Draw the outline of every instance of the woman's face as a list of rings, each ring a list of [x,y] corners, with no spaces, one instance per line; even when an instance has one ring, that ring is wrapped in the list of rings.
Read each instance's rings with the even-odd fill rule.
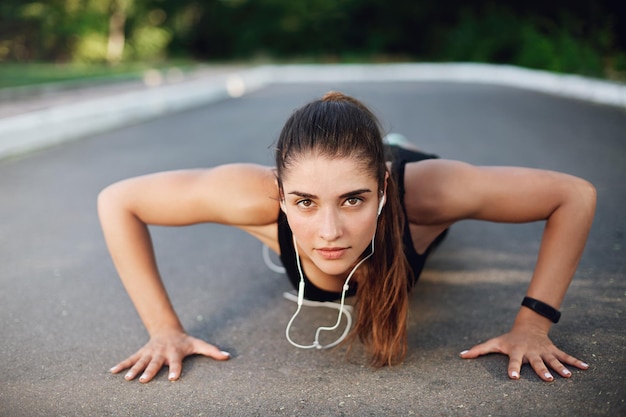
[[[282,181],[284,194],[284,208],[301,256],[309,258],[320,270],[331,275],[342,275],[356,263],[365,249],[370,245],[376,228],[378,208],[381,196],[376,179],[353,158],[337,158],[333,159],[317,156],[304,156],[294,161],[286,172]]]

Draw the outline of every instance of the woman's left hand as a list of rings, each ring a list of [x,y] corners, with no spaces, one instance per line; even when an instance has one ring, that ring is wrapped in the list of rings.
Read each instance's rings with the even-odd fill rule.
[[[542,380],[549,382],[553,381],[554,377],[548,368],[553,370],[564,378],[568,378],[572,375],[565,365],[570,365],[584,370],[588,368],[587,364],[557,348],[549,338],[546,331],[529,323],[521,325],[515,324],[510,332],[477,345],[466,351],[461,352],[460,356],[464,359],[471,359],[491,353],[500,353],[509,356],[508,374],[511,379],[519,379],[522,364],[528,363]]]

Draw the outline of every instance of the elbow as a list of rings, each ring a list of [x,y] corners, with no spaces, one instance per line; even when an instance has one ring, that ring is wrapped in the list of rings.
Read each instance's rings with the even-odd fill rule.
[[[114,192],[112,188],[114,186],[108,186],[99,192],[97,199],[97,210],[101,223],[105,217],[107,212],[109,212],[111,208],[114,204]]]
[[[594,185],[587,181],[583,179],[583,185],[581,186],[582,190],[582,194],[584,194],[585,201],[587,202],[592,211],[595,211],[596,204],[597,198],[597,191]]]
[[[110,185],[100,191],[97,197],[97,211],[101,222],[102,222],[113,213],[117,212],[124,207],[124,201],[123,194],[120,189],[118,182],[114,184]]]
[[[577,179],[575,186],[575,192],[574,194],[577,202],[582,212],[586,213],[590,218],[594,217],[597,199],[597,191],[594,185],[588,181],[583,179]]]

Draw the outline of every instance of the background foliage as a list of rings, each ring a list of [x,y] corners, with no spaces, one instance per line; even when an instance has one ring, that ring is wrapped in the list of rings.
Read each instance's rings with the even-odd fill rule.
[[[512,64],[555,71],[617,78],[626,71],[626,3],[613,0],[490,1],[478,0],[469,5],[459,0],[113,0],[1,0],[0,5],[0,62],[58,62],[118,64],[122,62],[153,61],[178,58],[208,61],[225,60],[290,60],[328,62],[382,61],[468,61]]]

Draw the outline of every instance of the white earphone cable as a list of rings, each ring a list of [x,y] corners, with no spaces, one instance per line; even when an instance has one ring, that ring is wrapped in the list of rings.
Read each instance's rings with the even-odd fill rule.
[[[355,265],[346,279],[342,288],[341,298],[338,310],[339,310],[336,323],[332,326],[324,326],[320,327],[316,330],[314,342],[310,345],[301,345],[293,341],[290,336],[290,329],[293,322],[298,315],[304,302],[304,288],[305,284],[295,237],[293,236],[294,247],[296,254],[296,260],[300,278],[297,302],[298,306],[296,311],[289,321],[285,330],[285,334],[288,341],[294,346],[303,349],[312,349],[310,348],[325,349],[330,348],[335,346],[342,342],[348,334],[351,327],[352,319],[350,314],[346,308],[352,306],[345,306],[345,297],[346,293],[349,288],[349,282],[356,270],[368,259],[374,254],[374,243],[376,233],[374,233],[371,244],[371,252]],[[338,328],[341,321],[341,317],[345,312],[348,323],[343,333],[338,339],[331,343],[326,345],[321,345],[319,341],[320,332],[324,330],[327,331],[332,331]],[[327,303],[333,305],[332,308],[337,308],[337,303]],[[309,304],[313,302],[306,300]]]
[[[347,336],[351,328],[352,322],[352,306],[345,304],[345,297],[349,287],[349,282],[356,270],[368,259],[374,254],[375,246],[376,228],[371,241],[371,252],[367,255],[355,265],[347,277],[342,288],[340,303],[305,300],[304,295],[305,282],[295,235],[292,235],[297,267],[300,278],[297,295],[287,292],[282,295],[287,299],[297,303],[297,309],[289,321],[285,330],[285,334],[288,341],[294,346],[298,348],[305,349],[317,348],[318,349],[327,349],[335,346],[342,342]],[[324,326],[320,327],[316,330],[314,342],[310,345],[301,345],[293,341],[290,336],[290,329],[295,319],[300,312],[302,305],[317,307],[326,307],[333,308],[338,310],[338,315],[336,323],[332,326]],[[345,330],[339,338],[330,344],[322,345],[319,342],[320,331],[332,331],[337,329],[341,321],[342,314],[346,315],[347,324]],[[270,270],[280,273],[285,273],[285,268],[277,265],[272,262],[269,255],[269,248],[264,245],[263,254],[263,259]],[[385,196],[383,193],[377,212],[377,219],[380,214],[385,203]],[[281,202],[283,209],[285,210],[284,202]]]

